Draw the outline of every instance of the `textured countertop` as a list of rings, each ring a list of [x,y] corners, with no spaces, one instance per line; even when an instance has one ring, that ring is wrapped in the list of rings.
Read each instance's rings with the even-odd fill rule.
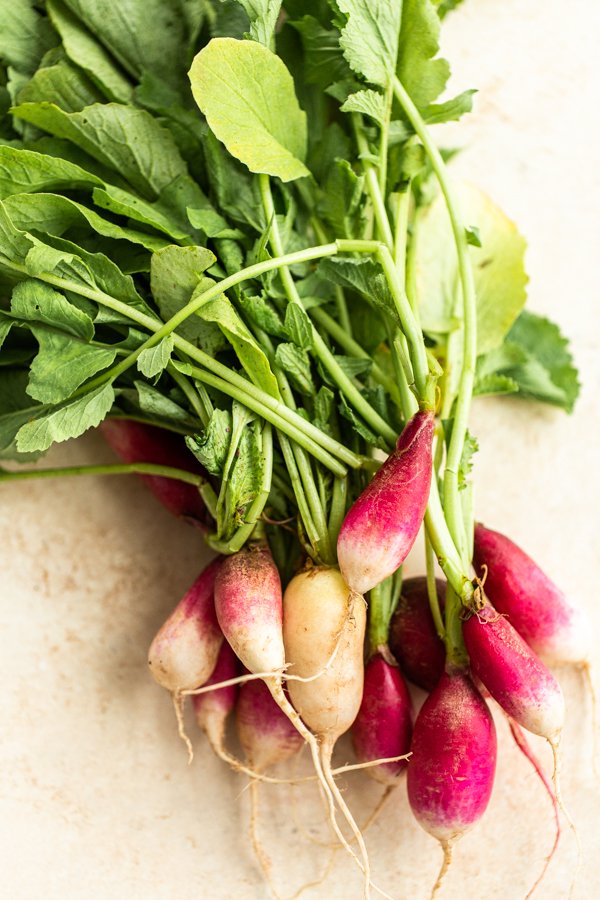
[[[176,735],[169,698],[147,677],[145,652],[156,629],[197,573],[207,555],[193,529],[173,521],[135,479],[96,479],[2,485],[0,505],[0,668],[4,687],[0,736],[0,818],[3,895],[18,900],[81,898],[88,900],[229,900],[256,900],[268,896],[247,841],[248,795],[244,778],[229,773],[198,738],[191,768]],[[595,635],[600,634],[595,568],[600,558],[598,442],[600,435],[600,320],[597,277],[600,240],[599,120],[598,116],[600,5],[583,0],[526,3],[515,0],[469,0],[445,24],[444,50],[453,65],[455,89],[478,87],[474,113],[447,131],[446,142],[465,146],[453,169],[486,189],[519,225],[529,242],[530,309],[553,317],[571,339],[584,385],[574,416],[516,400],[487,400],[476,403],[471,424],[481,443],[475,470],[477,515],[521,543],[588,612]],[[500,750],[495,792],[484,821],[461,841],[440,898],[523,898],[533,882],[554,837],[549,800],[497,716]],[[579,899],[600,897],[599,819],[600,789],[591,772],[591,705],[580,675],[567,669],[558,674],[569,704],[564,741],[563,792],[582,839],[584,861],[574,894]],[[287,897],[326,867],[329,850],[303,840],[302,829],[327,842],[314,789],[263,788],[260,829],[280,894]],[[367,834],[376,883],[395,898],[427,898],[440,862],[439,848],[412,820],[402,785]],[[538,897],[567,898],[576,860],[574,839],[567,829]],[[309,898],[360,898],[360,877],[343,853],[337,853],[328,880],[303,895]],[[56,464],[110,460],[110,453],[95,434],[53,450],[46,462]],[[347,777],[347,798],[362,822],[380,797],[381,787],[356,775]],[[420,570],[420,560],[413,554],[408,572]],[[532,740],[549,767],[547,748]],[[600,660],[599,640],[592,640],[596,666]]]

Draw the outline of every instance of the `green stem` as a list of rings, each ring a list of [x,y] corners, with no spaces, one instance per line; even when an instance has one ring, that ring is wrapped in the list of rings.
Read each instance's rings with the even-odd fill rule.
[[[369,592],[368,651],[369,656],[375,653],[379,647],[387,645],[392,606],[392,578],[387,578]]]
[[[376,412],[341,368],[318,331],[312,326],[313,349],[315,354],[340,391],[371,428],[381,435],[389,443],[393,445],[397,436],[395,432],[381,416]],[[270,185],[269,175],[259,175],[259,181],[266,219],[270,222],[270,231],[269,242],[276,256],[281,259],[284,255],[283,246],[277,222]],[[288,266],[281,266],[280,275],[289,302],[304,308]]]
[[[379,157],[379,177],[378,181],[381,194],[386,197],[387,175],[388,143],[389,129],[393,96],[393,88],[391,83],[386,90],[385,94],[384,103],[385,112],[380,136]]]
[[[170,363],[167,366],[167,370],[186,397],[190,405],[198,417],[204,428],[208,426],[210,419],[210,414],[206,409],[198,393],[189,382],[187,378]]]
[[[311,548],[319,546],[320,534],[313,520],[306,496],[290,441],[284,434],[278,431],[278,437],[284,460],[290,479],[298,507],[299,516],[306,533]]]
[[[448,585],[445,602],[445,630],[446,664],[461,669],[468,665],[468,657],[464,643],[462,629],[462,620],[463,606],[460,598],[453,589],[451,585]]]
[[[343,479],[335,478],[333,483],[332,494],[329,513],[328,527],[331,546],[336,548],[339,532],[346,513],[348,489],[348,478]]]
[[[441,640],[445,641],[445,629],[440,607],[437,591],[434,563],[434,555],[432,546],[428,535],[426,534],[425,539],[426,573],[428,598],[431,611],[437,633]]]
[[[336,305],[339,321],[345,332],[351,337],[353,334],[352,325],[349,314],[346,300],[344,292],[341,286],[335,284],[334,290],[336,301]],[[323,244],[327,243],[327,235],[321,223],[317,217],[313,216],[311,219],[311,223],[315,232],[316,238]]]
[[[140,463],[124,463],[59,467],[11,471],[0,468],[0,481],[17,481],[47,478],[81,476],[120,475],[141,475],[170,478],[181,481],[199,488],[207,482],[202,476],[174,467],[156,464],[138,462]]]
[[[287,408],[281,401],[275,401],[271,397],[272,403],[267,405],[256,399],[253,394],[239,389],[233,385],[227,383],[220,378],[202,369],[190,366],[190,374],[199,381],[217,389],[246,406],[284,433],[293,441],[303,447],[338,477],[344,477],[347,471],[322,445],[314,443],[309,437],[309,423],[300,416]],[[360,458],[352,454],[358,462],[358,467],[362,462]]]
[[[216,552],[231,554],[240,550],[251,536],[258,520],[262,514],[270,494],[273,469],[273,445],[271,425],[266,422],[262,431],[263,449],[263,473],[259,492],[247,511],[244,524],[238,528],[233,537],[228,541],[214,541],[209,537],[207,542]]]
[[[392,250],[394,243],[393,237],[383,197],[376,172],[369,158],[369,146],[364,131],[363,117],[357,113],[353,113],[351,117],[356,142],[364,172],[368,192],[372,205],[378,231],[387,248]]]
[[[477,313],[475,288],[465,229],[459,214],[459,207],[442,157],[416,107],[400,81],[394,78],[394,93],[425,149],[445,199],[456,246],[459,274],[463,298],[463,360],[454,420],[444,477],[444,504],[450,530],[465,564],[469,564],[458,484],[458,472],[464,445],[473,390],[477,349]]]
[[[359,343],[354,340],[341,325],[336,322],[322,307],[313,307],[309,312],[310,316],[331,336],[348,355],[358,358],[372,360],[371,355],[364,350]],[[381,384],[395,400],[399,401],[399,392],[398,387],[392,378],[388,377],[378,364],[373,360],[370,373],[374,380]]]

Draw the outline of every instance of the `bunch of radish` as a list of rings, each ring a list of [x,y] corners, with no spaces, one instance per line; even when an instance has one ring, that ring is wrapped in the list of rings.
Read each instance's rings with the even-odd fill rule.
[[[472,607],[463,606],[459,616],[460,649],[437,633],[435,621],[456,609],[456,596],[443,580],[423,577],[405,580],[389,612],[383,642],[366,624],[364,591],[370,591],[376,611],[376,589],[397,574],[417,536],[428,500],[432,469],[433,415],[420,412],[407,423],[396,448],[348,511],[338,536],[339,567],[308,564],[292,578],[283,593],[280,576],[264,537],[231,556],[214,560],[202,573],[153,640],[149,657],[152,675],[179,700],[192,693],[197,720],[216,753],[235,770],[251,777],[255,823],[256,782],[267,779],[264,770],[295,755],[307,743],[335,836],[353,856],[364,874],[366,896],[370,886],[369,856],[363,837],[332,773],[331,757],[337,738],[350,730],[357,761],[368,775],[389,787],[406,781],[410,805],[419,824],[441,843],[445,856],[438,887],[456,841],[482,818],[491,796],[496,766],[496,732],[489,704],[492,697],[509,719],[519,746],[531,758],[556,805],[556,795],[529,749],[521,728],[547,739],[557,759],[565,707],[558,683],[544,662],[586,664],[581,615],[538,566],[507,537],[476,525]],[[234,709],[245,763],[226,749],[226,722]],[[339,827],[338,814],[347,820],[361,853],[358,858]],[[415,718],[413,699],[406,680],[429,694]],[[253,842],[265,877],[270,878],[268,862],[253,831]]]

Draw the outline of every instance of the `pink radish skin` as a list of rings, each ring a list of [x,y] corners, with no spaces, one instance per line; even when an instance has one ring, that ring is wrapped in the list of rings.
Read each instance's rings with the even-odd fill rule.
[[[213,595],[216,577],[222,563],[222,558],[217,558],[206,567],[157,633],[149,649],[148,662],[152,675],[158,684],[175,694],[198,687],[205,683],[214,670],[223,638],[215,612]]]
[[[199,695],[191,695],[197,724],[205,733],[213,749],[220,756],[223,749],[226,723],[235,706],[238,692],[238,685],[228,685],[222,688]],[[227,642],[223,640],[213,673],[205,683],[205,687],[235,678],[238,673],[238,661],[233,651]]]
[[[108,443],[118,456],[126,463],[150,463],[172,466],[207,478],[207,474],[186,447],[183,438],[163,429],[126,419],[107,419],[100,427],[101,432]],[[181,517],[203,528],[207,528],[211,521],[198,490],[193,486],[177,480],[158,476],[140,476],[142,480],[164,507],[175,516]]]
[[[367,664],[365,671],[363,695],[358,714],[352,726],[352,741],[358,761],[365,762],[404,755],[409,752],[412,734],[412,701],[407,687],[397,666],[385,660],[382,655],[376,654]],[[374,779],[386,785],[397,784],[398,776],[406,769],[406,761],[399,760],[395,762],[382,764],[365,770]]]
[[[482,578],[486,567],[485,591],[496,610],[507,616],[514,627],[541,659],[549,665],[562,664],[586,664],[589,657],[589,628],[583,611],[573,606],[565,595],[527,554],[508,538],[502,534],[477,524],[475,529],[474,564]]]
[[[215,606],[219,625],[238,658],[251,673],[272,672],[282,671],[285,665],[285,655],[282,630],[282,593],[279,573],[268,547],[263,544],[251,545],[225,559],[217,575],[215,586]]]
[[[395,449],[375,475],[370,483],[354,503],[345,517],[339,534],[337,546],[339,565],[345,580],[352,590],[362,594],[376,586],[401,566],[414,543],[423,519],[429,495],[432,469],[432,443],[434,428],[434,415],[430,412],[417,412],[407,424],[398,439]]]
[[[255,772],[261,773],[272,766],[285,761],[298,753],[304,744],[304,740],[274,700],[267,686],[263,681],[256,680],[242,684],[240,689],[236,709],[236,721],[239,738],[250,765]]]
[[[463,631],[466,648],[470,658],[472,671],[507,714],[526,730],[546,738],[556,747],[564,722],[564,700],[560,686],[552,674],[525,642],[508,620],[488,604],[463,623]]]
[[[408,795],[411,808],[421,826],[442,844],[447,859],[452,844],[481,818],[489,802],[493,785],[496,762],[496,735],[492,715],[467,673],[457,672],[443,674],[437,686],[426,700],[415,722],[407,780]]]
[[[437,635],[429,603],[427,588],[427,580],[424,576],[407,579],[403,582],[400,600],[391,622],[389,636],[389,646],[403,673],[413,683],[429,692],[435,688],[444,670],[446,654],[443,642]],[[437,595],[442,611],[444,606],[445,584],[442,580],[436,580]]]

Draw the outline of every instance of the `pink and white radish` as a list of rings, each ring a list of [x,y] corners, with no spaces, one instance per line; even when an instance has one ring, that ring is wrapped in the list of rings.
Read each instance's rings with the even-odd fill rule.
[[[236,709],[236,721],[239,739],[246,756],[250,770],[262,775],[267,768],[289,759],[298,753],[304,744],[304,740],[274,699],[267,685],[262,681],[257,680],[244,683],[240,689]],[[256,856],[266,880],[275,895],[271,880],[271,866],[258,837],[258,791],[257,780],[253,778],[251,784],[251,809],[250,834]]]
[[[101,423],[100,430],[105,439],[118,456],[126,463],[151,463],[170,466],[207,477],[207,474],[194,457],[186,448],[183,438],[166,430],[131,420],[110,418]],[[211,521],[208,512],[196,487],[178,480],[164,477],[143,475],[141,479],[166,509],[173,514],[183,518],[203,528],[209,528]]]
[[[205,683],[214,670],[223,639],[223,635],[217,621],[214,603],[214,592],[215,580],[222,561],[218,556],[203,571],[156,634],[149,648],[148,663],[152,675],[157,683],[171,692],[178,723],[179,734],[186,744],[191,763],[193,756],[192,748],[183,726],[183,692],[194,689]]]
[[[485,572],[485,591],[496,610],[506,616],[521,636],[544,662],[550,665],[565,663],[588,665],[590,630],[582,610],[574,606],[566,596],[528,555],[507,537],[477,523],[474,538],[474,564],[482,578]]]
[[[420,825],[441,843],[444,854],[444,862],[434,889],[435,893],[450,863],[453,844],[481,818],[487,807],[492,791],[496,762],[496,735],[492,715],[467,673],[458,670],[443,673],[437,686],[426,700],[416,719],[411,747],[412,755],[408,766],[407,783],[410,806]]]
[[[160,685],[174,694],[197,687],[205,683],[214,670],[223,638],[216,616],[214,601],[215,580],[222,564],[222,558],[218,557],[205,568],[156,634],[149,649],[148,662],[152,676]]]
[[[463,633],[472,671],[507,714],[526,730],[546,738],[555,749],[558,743],[564,722],[564,701],[561,689],[554,676],[526,643],[506,618],[500,615],[489,603],[463,623]]]
[[[235,707],[238,691],[238,686],[234,684],[226,684],[225,686],[199,695],[191,695],[197,724],[205,733],[214,753],[230,765],[232,760],[224,747],[226,726],[227,720]],[[238,673],[238,660],[228,643],[223,640],[215,667],[211,675],[205,682],[206,687],[215,685],[235,679]]]
[[[409,754],[412,734],[412,701],[407,687],[397,666],[388,661],[379,653],[370,659],[365,668],[363,694],[358,714],[352,726],[352,741],[358,762],[370,762]],[[398,784],[398,777],[406,768],[406,760],[398,760],[367,768],[365,772],[378,781],[387,785]]]
[[[407,424],[398,439],[396,447],[349,510],[340,529],[337,546],[339,566],[346,582],[352,590],[362,594],[376,586],[401,566],[414,543],[423,519],[429,496],[432,470],[432,444],[434,428],[434,417],[432,412],[417,412]]]
[[[389,633],[389,645],[392,652],[405,676],[416,685],[427,691],[434,690],[444,670],[446,656],[444,644],[437,633],[430,607],[427,588],[427,580],[424,576],[403,580],[399,603],[391,621]],[[444,607],[445,583],[441,580],[436,580],[436,588],[440,609]]]
[[[318,738],[322,770],[331,792],[354,834],[360,848],[365,879],[365,896],[369,895],[370,872],[368,856],[362,835],[337,786],[331,772],[332,752],[337,739],[350,728],[359,711],[363,690],[364,668],[363,658],[366,623],[366,610],[363,598],[349,589],[339,570],[335,568],[313,567],[295,576],[287,586],[284,597],[283,635],[290,674],[305,680],[289,680],[290,698],[303,720]],[[344,846],[352,852],[336,824],[332,815],[332,824]]]

